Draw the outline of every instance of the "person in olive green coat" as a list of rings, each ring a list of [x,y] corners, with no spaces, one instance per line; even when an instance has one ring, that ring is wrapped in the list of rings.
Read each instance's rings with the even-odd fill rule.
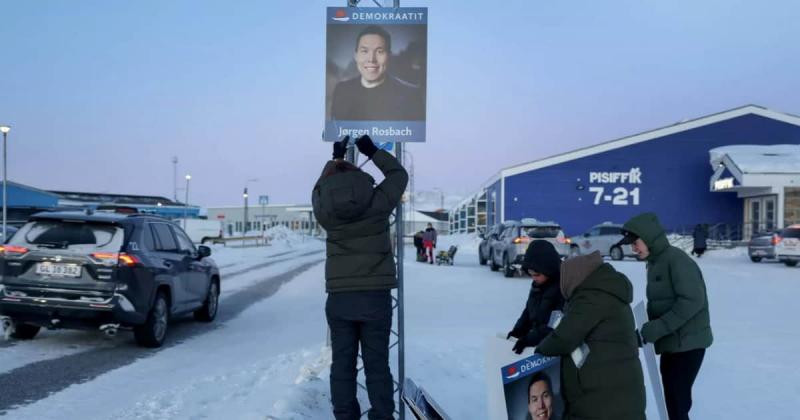
[[[629,280],[603,260],[598,251],[588,255],[570,258],[561,264],[561,290],[567,301],[563,317],[558,325],[536,348],[535,352],[550,356],[561,356],[561,388],[565,403],[564,420],[594,419],[599,420],[645,420],[645,389],[633,314],[630,307],[633,297],[633,289]],[[585,343],[590,351],[579,368],[570,354]]]
[[[687,419],[692,403],[691,389],[701,366],[705,351],[713,342],[706,288],[702,273],[694,260],[683,251],[669,244],[664,230],[655,214],[646,212],[633,218],[623,225],[625,236],[621,242],[631,244],[639,259],[647,261],[647,309],[649,321],[643,325],[640,333],[644,342],[654,343],[656,353],[661,355],[660,368],[668,414],[671,420]]]
[[[394,419],[394,386],[389,364],[389,342],[392,319],[392,302],[391,289],[397,287],[396,270],[390,234],[389,216],[399,202],[407,184],[408,174],[397,159],[385,151],[378,149],[367,135],[355,141],[359,151],[371,159],[384,175],[384,180],[376,186],[371,176],[343,159],[349,138],[334,144],[333,160],[327,163],[312,192],[312,203],[315,216],[327,234],[327,256],[325,270],[327,298],[325,310],[330,332],[332,355],[330,386],[334,417],[338,420],[355,420],[361,417],[360,405],[356,397],[358,349],[360,345],[370,404],[369,419]]]

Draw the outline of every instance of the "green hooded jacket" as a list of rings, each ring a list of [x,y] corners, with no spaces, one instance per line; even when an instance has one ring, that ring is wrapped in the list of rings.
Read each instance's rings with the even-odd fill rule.
[[[371,159],[386,177],[378,186],[374,186],[374,179],[368,174],[359,170],[340,172],[326,176],[335,162],[330,160],[312,191],[312,204],[315,217],[327,233],[326,250],[327,257],[325,271],[327,293],[391,289],[397,287],[395,262],[390,237],[389,217],[400,200],[408,182],[408,174],[395,157],[383,150],[378,150]]]
[[[654,213],[644,213],[633,218],[624,224],[624,229],[635,234],[646,243],[650,253],[647,259],[647,286],[646,290],[648,319],[651,320],[642,327],[642,336],[649,342],[654,343],[657,354],[690,351],[688,350],[708,348],[713,341],[706,288],[702,273],[693,259],[680,249],[670,245],[663,228]]]
[[[604,261],[598,252],[589,255],[570,258],[562,263],[561,274],[561,289],[567,301],[561,322],[537,347],[535,351],[548,356],[561,356],[561,389],[565,402],[565,420],[591,419],[602,420],[645,420],[645,390],[633,315],[630,305],[633,297],[633,289],[629,280]],[[570,354],[584,343],[588,346],[589,352],[582,366],[578,369]]]

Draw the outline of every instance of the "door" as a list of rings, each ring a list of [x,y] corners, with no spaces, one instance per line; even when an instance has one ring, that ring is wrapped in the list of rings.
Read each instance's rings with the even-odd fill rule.
[[[156,254],[159,260],[157,262],[164,271],[166,275],[165,282],[169,283],[171,287],[172,312],[180,312],[185,310],[190,300],[190,293],[183,288],[182,275],[187,269],[184,259],[177,242],[168,224],[166,223],[151,223],[150,227],[156,243]]]
[[[182,256],[183,266],[187,269],[180,276],[180,281],[183,282],[182,288],[188,293],[189,298],[187,303],[192,306],[200,306],[205,299],[209,284],[210,279],[207,275],[205,263],[197,259],[197,251],[189,237],[182,230],[176,226],[170,226],[177,241]]]
[[[753,197],[745,199],[745,226],[744,230],[748,238],[758,233],[765,232],[773,232],[777,227],[777,198],[774,194],[769,196]]]
[[[588,232],[579,240],[579,244],[580,250],[582,255],[587,255],[593,252],[598,249],[597,240],[600,234],[600,227],[594,227]]]

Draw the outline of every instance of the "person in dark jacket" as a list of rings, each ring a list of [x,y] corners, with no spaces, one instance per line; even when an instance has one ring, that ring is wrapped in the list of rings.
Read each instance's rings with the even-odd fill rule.
[[[521,354],[524,348],[537,346],[540,341],[552,331],[548,325],[552,312],[563,309],[563,299],[560,289],[560,270],[561,258],[552,244],[543,240],[534,240],[528,247],[523,258],[522,271],[528,273],[532,280],[531,286],[525,308],[513,328],[508,334],[507,338],[514,337],[518,340],[512,348],[517,354]]]
[[[330,384],[334,415],[337,420],[355,420],[361,417],[360,406],[356,397],[357,359],[360,344],[370,404],[369,419],[392,419],[394,411],[393,381],[389,365],[389,342],[392,319],[392,302],[391,289],[397,287],[396,270],[389,232],[389,216],[400,200],[408,182],[408,174],[395,157],[375,146],[368,136],[362,136],[356,142],[359,151],[371,159],[386,177],[377,187],[372,177],[343,159],[349,137],[334,144],[333,160],[327,163],[312,192],[312,203],[315,217],[327,233],[325,277],[328,296],[325,309],[330,332],[332,355]]]
[[[436,248],[437,238],[437,233],[434,227],[429,222],[423,236],[423,245],[428,256],[430,264],[434,264],[434,251],[432,251]]]
[[[643,213],[626,222],[623,227],[625,235],[621,243],[630,243],[639,259],[647,261],[647,309],[649,321],[643,325],[640,333],[645,342],[654,343],[656,352],[661,355],[660,368],[668,414],[671,420],[686,420],[692,404],[691,390],[702,363],[706,348],[710,347],[713,341],[706,288],[702,273],[694,260],[683,251],[669,244],[665,233],[655,213]]]
[[[694,229],[693,234],[693,245],[692,255],[696,255],[701,258],[707,247],[707,241],[708,233],[705,225],[697,224]]]
[[[414,236],[414,245],[416,249],[416,256],[418,262],[424,262],[425,258],[423,242],[424,231],[418,231]]]
[[[645,390],[633,315],[630,305],[633,298],[633,288],[626,276],[618,272],[609,264],[604,262],[598,251],[588,255],[573,257],[563,262],[561,268],[561,290],[566,300],[564,314],[560,323],[536,348],[536,352],[545,356],[561,356],[561,389],[565,404],[564,419],[645,420]],[[588,354],[579,368],[570,354],[585,343],[588,348]]]

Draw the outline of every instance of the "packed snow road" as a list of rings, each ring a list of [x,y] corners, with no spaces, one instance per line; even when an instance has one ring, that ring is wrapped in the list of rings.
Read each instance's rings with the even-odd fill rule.
[[[298,250],[275,252],[252,250],[220,250],[225,261],[225,254],[245,252],[254,256],[237,262],[222,264],[222,290],[220,312],[215,322],[211,324],[194,323],[190,316],[171,322],[168,341],[162,349],[148,350],[136,346],[130,333],[110,339],[101,338],[99,332],[65,331],[46,332],[33,341],[3,341],[0,362],[0,414],[13,407],[34,402],[74,384],[90,381],[98,376],[141,359],[154,356],[165,349],[180,346],[188,340],[221,328],[252,305],[273,295],[285,284],[313,266],[320,263],[324,257],[320,246],[309,243],[309,247]]]

